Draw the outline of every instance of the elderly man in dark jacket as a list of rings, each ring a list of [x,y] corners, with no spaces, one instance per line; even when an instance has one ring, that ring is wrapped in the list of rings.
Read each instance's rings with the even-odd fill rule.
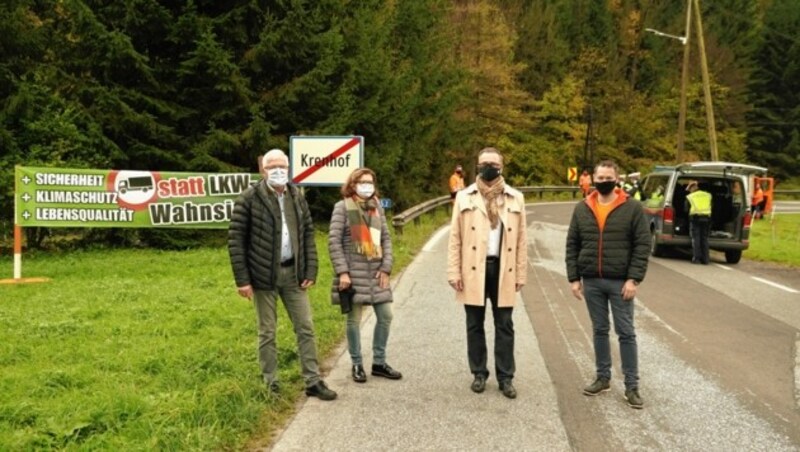
[[[650,243],[649,228],[641,205],[616,186],[618,178],[618,167],[613,161],[603,161],[596,166],[594,174],[595,191],[575,207],[568,232],[566,248],[567,275],[570,282],[573,295],[580,300],[585,298],[592,323],[596,365],[596,380],[584,389],[584,394],[591,396],[610,390],[611,362],[609,335],[609,306],[613,316],[615,330],[619,339],[623,373],[625,378],[625,397],[631,407],[640,409],[644,405],[638,389],[638,358],[634,319],[634,301],[639,283],[644,279],[647,268]]]
[[[272,392],[278,392],[276,335],[277,315],[277,297],[280,297],[294,326],[307,395],[333,401],[337,396],[320,378],[316,351],[314,328],[306,289],[313,285],[317,275],[317,260],[313,224],[307,202],[296,187],[288,183],[288,157],[278,148],[265,153],[262,162],[265,179],[244,191],[236,201],[228,234],[228,246],[234,276],[239,294],[249,299],[253,298],[258,321],[259,359],[264,380]]]

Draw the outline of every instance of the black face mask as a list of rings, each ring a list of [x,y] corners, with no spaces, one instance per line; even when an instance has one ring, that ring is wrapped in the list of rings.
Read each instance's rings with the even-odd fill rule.
[[[489,182],[493,181],[500,175],[501,171],[499,168],[494,167],[490,165],[484,165],[478,167],[478,171],[482,180]]]
[[[599,182],[595,183],[595,187],[600,194],[604,195],[608,195],[613,191],[616,186],[616,181],[607,181]]]

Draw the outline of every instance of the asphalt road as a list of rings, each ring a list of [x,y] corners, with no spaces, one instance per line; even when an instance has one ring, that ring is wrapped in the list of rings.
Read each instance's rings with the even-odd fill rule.
[[[611,333],[614,364],[611,392],[592,398],[582,395],[581,388],[594,378],[591,325],[583,302],[574,299],[565,280],[564,247],[568,220],[574,203],[529,205],[529,228],[531,265],[529,283],[523,290],[523,297],[558,397],[561,418],[573,450],[800,450],[800,332],[800,271],[745,261],[737,265],[725,265],[724,256],[712,252],[712,266],[692,266],[687,256],[678,252],[669,258],[651,258],[647,278],[640,286],[636,307],[641,393],[645,401],[645,410],[633,411],[624,404],[622,379],[615,334]]]
[[[616,338],[612,332],[613,368],[612,390],[597,397],[585,397],[581,390],[594,376],[591,327],[584,303],[572,297],[565,275],[564,252],[567,223],[575,203],[528,205],[529,277],[514,312],[517,370],[514,382],[520,397],[510,401],[501,395],[492,377],[483,395],[470,392],[471,377],[467,368],[463,308],[456,304],[445,277],[447,227],[434,236],[403,274],[394,277],[394,318],[386,360],[405,375],[399,382],[372,377],[365,384],[354,383],[350,378],[350,360],[344,347],[323,366],[328,384],[340,394],[336,401],[303,400],[294,419],[275,438],[272,451],[340,450],[521,451],[607,451],[658,450],[703,451],[800,451],[800,270],[743,261],[736,265],[726,265],[723,255],[712,252],[712,266],[692,266],[686,254],[651,259],[648,273],[635,302],[643,410],[633,410],[625,404]],[[369,315],[362,328],[362,349],[368,366],[374,316]],[[493,337],[489,312],[486,329],[490,351]]]

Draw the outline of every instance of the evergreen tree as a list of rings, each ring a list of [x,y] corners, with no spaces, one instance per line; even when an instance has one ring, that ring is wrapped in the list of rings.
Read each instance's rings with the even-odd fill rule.
[[[748,156],[755,162],[769,166],[771,172],[780,178],[795,176],[800,172],[800,143],[797,138],[800,133],[800,67],[800,9],[792,0],[775,0],[766,12],[759,48],[755,58],[756,63],[751,88],[751,97],[754,107],[748,118],[749,131],[748,138]]]
[[[493,2],[486,0],[463,0],[455,2],[452,14],[452,21],[456,36],[456,57],[458,62],[467,72],[467,79],[471,100],[467,108],[459,113],[473,126],[470,145],[474,152],[471,160],[476,161],[474,156],[482,147],[495,146],[504,152],[507,165],[515,159],[516,154],[529,153],[531,149],[513,138],[525,137],[519,132],[531,129],[532,123],[528,111],[532,105],[533,97],[520,88],[517,77],[525,66],[514,60],[516,36],[512,26],[505,16]],[[528,172],[527,168],[519,168],[523,172]]]

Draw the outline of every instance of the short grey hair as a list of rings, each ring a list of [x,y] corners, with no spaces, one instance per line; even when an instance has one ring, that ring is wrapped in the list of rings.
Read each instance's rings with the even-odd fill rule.
[[[270,150],[264,154],[262,158],[261,167],[265,166],[267,161],[270,159],[281,158],[287,161],[287,165],[289,162],[288,156],[280,149],[276,148]]]

